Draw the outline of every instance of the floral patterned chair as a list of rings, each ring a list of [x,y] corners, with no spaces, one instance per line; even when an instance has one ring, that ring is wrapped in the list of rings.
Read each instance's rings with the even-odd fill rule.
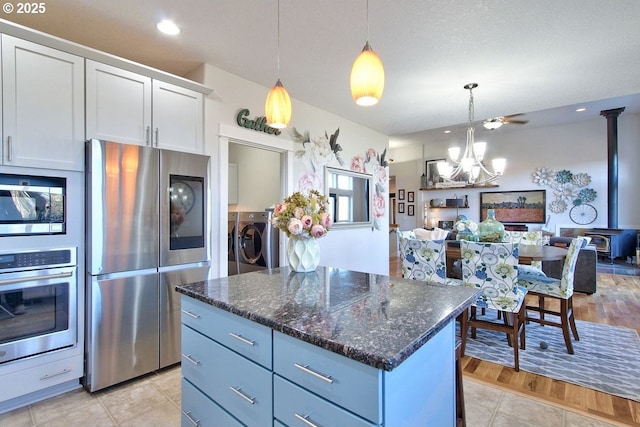
[[[514,369],[519,372],[519,348],[525,350],[525,306],[524,301],[527,290],[518,286],[518,245],[510,243],[493,243],[460,241],[463,279],[463,285],[483,290],[471,307],[469,317],[461,323],[462,350],[463,354],[466,344],[468,328],[471,327],[471,338],[476,339],[476,327],[506,333],[509,344],[514,349]],[[492,309],[501,313],[502,321],[486,316],[478,315],[477,307],[484,309]]]
[[[401,232],[399,235],[399,243],[400,255],[402,262],[402,274],[404,278],[433,282],[450,285],[460,285],[461,281],[457,279],[448,278],[446,272],[446,240],[421,240],[405,236],[410,236],[412,232]]]
[[[543,236],[542,231],[538,230],[536,231],[505,231],[505,236],[504,241],[507,242],[522,245],[532,245],[543,246]],[[528,274],[534,274],[545,275],[542,269],[542,261],[531,261],[531,267],[520,265],[520,272],[522,275],[523,270]]]
[[[529,294],[537,297],[538,302],[537,306],[527,305],[525,310],[537,312],[540,317],[532,317],[527,314],[527,321],[562,328],[566,348],[569,354],[574,354],[569,330],[570,328],[574,338],[577,342],[579,338],[573,313],[573,284],[575,273],[575,267],[580,249],[588,243],[590,239],[583,237],[576,237],[570,244],[565,260],[561,279],[542,277],[523,276],[519,278],[518,282],[520,286],[527,288]],[[552,298],[560,301],[560,310],[556,311],[545,306],[545,298]],[[550,314],[559,317],[559,321],[545,318],[545,314]]]

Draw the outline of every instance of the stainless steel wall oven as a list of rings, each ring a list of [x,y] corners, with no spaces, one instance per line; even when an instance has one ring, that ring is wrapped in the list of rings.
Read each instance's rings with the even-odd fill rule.
[[[0,253],[0,364],[14,360],[75,345],[77,341],[77,249],[73,247],[51,249]]]

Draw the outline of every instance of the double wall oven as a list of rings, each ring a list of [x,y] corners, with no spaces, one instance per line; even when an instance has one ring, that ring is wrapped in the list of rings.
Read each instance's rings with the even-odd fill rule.
[[[4,252],[0,254],[0,363],[11,361],[76,345],[77,333],[77,257],[76,248],[59,248],[55,249],[12,252]]]

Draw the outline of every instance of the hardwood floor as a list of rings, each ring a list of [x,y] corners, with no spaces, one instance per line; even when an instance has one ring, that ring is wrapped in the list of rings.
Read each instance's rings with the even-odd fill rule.
[[[524,371],[516,372],[511,368],[466,356],[462,359],[463,375],[468,378],[483,382],[545,402],[586,413],[625,425],[640,426],[640,403],[601,392],[541,376]],[[640,334],[640,276],[632,276],[597,273],[598,288],[595,294],[590,295],[574,293],[574,314],[577,320],[587,321],[634,329]],[[390,276],[401,277],[399,257],[391,257],[390,262]]]

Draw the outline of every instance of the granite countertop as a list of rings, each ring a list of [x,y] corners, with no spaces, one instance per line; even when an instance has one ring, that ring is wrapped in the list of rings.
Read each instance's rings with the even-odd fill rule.
[[[187,284],[175,287],[178,292],[302,340],[377,368],[391,371],[412,354],[471,304],[478,290],[466,287],[442,285],[321,266],[314,273],[294,273],[287,266]]]

